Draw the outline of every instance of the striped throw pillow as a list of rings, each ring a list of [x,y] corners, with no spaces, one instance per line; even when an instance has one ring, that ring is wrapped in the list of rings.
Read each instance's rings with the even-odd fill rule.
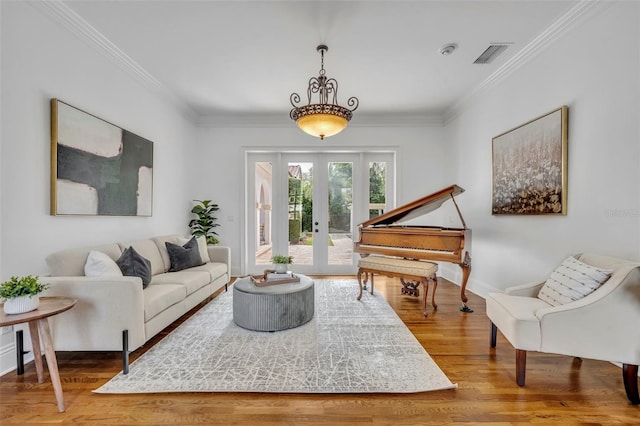
[[[573,257],[567,257],[551,274],[538,294],[538,298],[545,301],[553,306],[557,306],[566,304],[582,298],[593,292],[609,278],[613,271],[597,268],[579,261]]]

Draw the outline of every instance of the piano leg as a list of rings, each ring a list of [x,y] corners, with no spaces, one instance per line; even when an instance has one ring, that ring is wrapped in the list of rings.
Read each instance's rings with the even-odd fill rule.
[[[463,305],[459,310],[466,313],[472,313],[474,310],[467,306],[468,299],[465,293],[467,282],[470,274],[471,268],[471,259],[468,252],[465,254],[465,258],[463,263],[459,264],[462,270],[461,294],[461,298]]]
[[[424,286],[423,279],[416,281],[405,281],[404,277],[400,277],[400,281],[402,285],[401,294],[418,297],[419,295],[419,285],[422,283]]]

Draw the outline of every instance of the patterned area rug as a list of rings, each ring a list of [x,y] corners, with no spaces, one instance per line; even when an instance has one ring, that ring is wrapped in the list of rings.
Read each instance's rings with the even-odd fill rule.
[[[398,317],[381,295],[364,293],[362,301],[356,301],[358,286],[356,280],[329,280],[315,279],[315,316],[309,323],[297,328],[275,332],[258,332],[246,330],[234,324],[232,317],[232,291],[219,295],[132,364],[128,375],[119,374],[94,392],[101,393],[212,392],[327,393],[410,393],[457,388],[445,375]]]

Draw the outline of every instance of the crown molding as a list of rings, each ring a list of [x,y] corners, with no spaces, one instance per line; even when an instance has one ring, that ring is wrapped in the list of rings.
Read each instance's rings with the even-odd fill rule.
[[[235,113],[218,112],[199,116],[195,122],[198,127],[209,128],[282,128],[291,126],[291,121],[287,114],[267,113]]]
[[[293,123],[287,114],[273,113],[239,113],[235,114],[219,113],[214,114],[202,115],[197,118],[196,123],[199,127],[210,128],[287,128],[292,127]],[[402,113],[384,113],[354,114],[353,119],[349,122],[349,127],[443,127],[443,122],[442,117],[438,115],[416,114],[403,114]]]
[[[548,27],[515,55],[507,61],[486,79],[452,105],[443,116],[444,125],[448,124],[460,114],[469,103],[483,93],[504,81],[508,77],[535,57],[549,45],[559,39],[575,27],[579,23],[603,10],[608,2],[600,0],[584,0],[578,2],[556,21]]]
[[[168,99],[182,111],[186,117],[192,120],[196,117],[195,112],[190,108],[161,82],[148,72],[139,64],[69,7],[61,0],[41,0],[28,3],[59,23],[76,36],[101,53],[146,87]]]
[[[354,127],[437,127],[442,127],[444,124],[442,116],[437,114],[421,113],[414,113],[387,112],[383,113],[366,113],[355,115],[351,125]]]
[[[74,11],[61,0],[41,0],[29,3],[63,26],[80,39],[103,54],[127,73],[151,90],[159,94],[170,101],[182,111],[188,119],[202,127],[253,128],[285,128],[291,126],[291,122],[287,114],[265,113],[230,113],[224,112],[207,115],[199,115],[161,82]],[[389,113],[388,114],[377,113],[373,114],[357,114],[350,124],[353,127],[438,127],[443,125],[442,117],[438,115]]]
[[[69,7],[61,0],[41,0],[28,3],[62,25],[90,46],[95,48],[119,66],[127,73],[147,87],[170,101],[191,121],[202,127],[259,128],[276,128],[289,127],[291,123],[286,114],[266,113],[243,113],[233,114],[229,113],[213,114],[205,116],[199,115],[180,98],[123,51]],[[481,83],[457,101],[443,114],[400,113],[396,112],[355,114],[350,126],[355,127],[443,127],[457,117],[471,101],[503,81],[509,76],[532,59],[549,45],[559,39],[583,20],[602,10],[609,2],[601,0],[582,0],[576,4]]]

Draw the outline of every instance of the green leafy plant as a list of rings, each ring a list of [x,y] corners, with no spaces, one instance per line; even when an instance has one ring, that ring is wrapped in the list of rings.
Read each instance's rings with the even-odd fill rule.
[[[216,236],[217,234],[213,229],[216,227],[221,226],[216,222],[217,220],[215,214],[219,209],[218,204],[214,204],[211,200],[193,200],[198,203],[192,208],[191,213],[196,214],[198,218],[192,219],[189,223],[192,235],[198,237],[203,235],[206,239],[207,244],[217,244],[220,242]]]
[[[282,255],[277,254],[272,256],[271,261],[275,264],[292,264],[293,262],[293,258],[292,256]]]
[[[47,289],[49,285],[44,283],[40,282],[38,276],[34,277],[29,275],[24,277],[18,277],[14,276],[8,281],[3,282],[0,286],[0,299],[5,300],[11,299],[23,296],[27,296],[32,297]]]

